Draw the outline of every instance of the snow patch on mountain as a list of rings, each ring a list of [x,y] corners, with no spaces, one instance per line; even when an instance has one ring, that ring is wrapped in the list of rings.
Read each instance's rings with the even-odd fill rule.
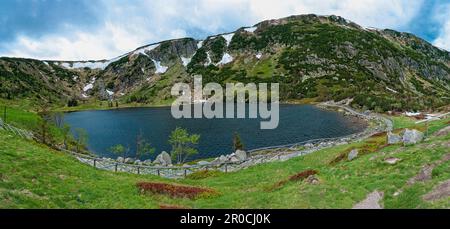
[[[166,72],[168,68],[167,66],[162,66],[160,61],[157,61],[153,59],[152,60],[154,64],[156,69],[155,73],[158,74],[162,74]]]
[[[138,49],[133,52],[132,55],[137,55],[141,54],[147,56],[147,52],[149,52],[153,50],[159,46],[161,44],[155,44],[151,45],[141,48]]]
[[[87,84],[83,89],[84,92],[85,90],[85,92],[92,89],[93,88],[93,84],[91,83]]]
[[[386,86],[386,89],[391,92],[395,93],[399,93],[397,91]]]
[[[72,68],[77,69],[81,68],[98,69],[105,69],[110,63],[110,61],[105,61],[107,62],[76,62],[72,63]]]
[[[84,86],[83,91],[86,92],[90,90],[94,87],[94,84],[96,80],[95,76],[94,78],[92,78],[90,82],[86,85]]]
[[[251,33],[252,33],[257,30],[258,27],[257,26],[253,26],[255,27],[244,28],[245,31]]]
[[[99,61],[89,61],[69,62],[56,62],[55,64],[59,65],[65,68],[73,70],[74,69],[81,69],[85,68],[94,69],[99,69],[103,70],[112,63],[117,61],[124,57],[126,55],[123,55],[109,60]]]
[[[229,63],[233,61],[233,57],[229,54],[228,53],[224,53],[224,55],[222,57],[221,61],[216,64],[217,65],[224,65]]]
[[[197,47],[198,49],[202,48],[204,41],[202,40],[197,43]]]
[[[181,57],[181,60],[184,67],[185,65],[185,67],[190,63],[192,58]]]
[[[259,53],[254,56],[258,59],[261,59],[262,55],[263,54]]]
[[[205,67],[210,65],[212,62],[209,52],[207,52],[207,63],[204,64]]]
[[[221,36],[226,40],[226,43],[228,47],[229,45],[230,44],[232,39],[235,34],[236,33],[232,33],[228,34],[225,34]]]

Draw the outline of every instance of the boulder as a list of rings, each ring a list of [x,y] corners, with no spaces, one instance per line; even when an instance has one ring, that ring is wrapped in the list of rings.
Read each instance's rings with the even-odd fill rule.
[[[149,159],[147,159],[142,162],[143,164],[148,165],[152,163],[153,162]]]
[[[385,162],[386,163],[392,165],[394,165],[402,159],[392,157],[390,158],[388,158],[384,160]]]
[[[205,161],[200,161],[196,163],[199,165],[206,165],[211,164],[209,162]]]
[[[137,160],[133,163],[137,165],[142,165],[142,161],[138,160]]]
[[[242,150],[236,150],[235,154],[234,152],[236,158],[238,158],[238,160],[242,161],[247,160],[248,156],[247,157],[247,152]]]
[[[358,151],[357,149],[353,149],[348,155],[348,160],[351,161],[355,159],[358,155]]]
[[[307,177],[306,180],[307,183],[313,185],[315,185],[320,183],[319,179],[314,175],[311,175]]]
[[[230,160],[228,161],[233,163],[241,161],[237,156],[233,156],[229,159]]]
[[[132,158],[127,158],[123,161],[125,162],[123,163],[132,164],[136,161]]]
[[[158,155],[154,161],[154,163],[163,165],[164,166],[171,165],[172,163],[171,158],[169,154],[167,152],[163,151],[162,153]]]
[[[223,163],[227,162],[228,158],[226,156],[222,155],[217,159],[219,159],[219,163]]]
[[[313,148],[314,146],[314,144],[310,143],[308,143],[304,145],[304,147],[309,148]]]
[[[387,135],[387,143],[390,144],[394,144],[398,143],[402,141],[402,137],[401,139],[400,135],[392,133],[393,132],[388,132]]]
[[[115,160],[118,162],[124,163],[122,162],[124,162],[124,158],[123,157],[119,157]]]
[[[424,137],[424,135],[423,133],[419,131],[414,129],[412,130],[406,129],[403,134],[402,140],[405,145],[416,144],[422,141]]]
[[[211,164],[218,165],[216,164],[220,164],[220,158],[215,158],[212,162],[211,160]]]

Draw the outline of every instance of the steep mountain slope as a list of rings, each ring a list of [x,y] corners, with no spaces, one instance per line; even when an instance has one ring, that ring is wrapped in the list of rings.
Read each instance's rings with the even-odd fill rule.
[[[174,82],[192,82],[192,75],[201,74],[205,82],[217,82],[223,84],[227,82],[279,82],[281,101],[296,100],[307,98],[319,101],[352,98],[354,106],[381,111],[413,109],[430,109],[450,104],[450,53],[435,47],[425,41],[410,34],[387,30],[367,29],[337,16],[300,15],[281,19],[264,21],[250,28],[241,28],[232,33],[211,36],[201,41],[188,38],[166,41],[142,47],[124,55],[111,60],[75,62],[59,61],[43,61],[7,58],[0,58],[0,96],[11,99],[18,99],[28,97],[45,99],[62,103],[73,97],[79,100],[116,99],[122,102],[157,103],[167,103],[173,99],[170,95],[170,89]]]

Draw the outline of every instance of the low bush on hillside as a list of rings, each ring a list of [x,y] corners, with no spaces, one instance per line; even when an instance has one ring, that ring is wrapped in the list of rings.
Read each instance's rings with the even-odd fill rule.
[[[268,189],[268,191],[272,191],[281,187],[285,185],[286,183],[291,182],[302,181],[306,179],[310,176],[312,176],[318,174],[318,171],[316,170],[311,169],[303,171],[291,176],[288,178],[281,181],[280,181]]]
[[[316,175],[318,172],[315,170],[306,170],[302,172],[301,172],[290,177],[289,176],[289,181],[301,181],[312,175]]]
[[[177,205],[172,205],[162,204],[158,206],[160,207],[158,208],[163,209],[189,209],[191,208],[183,206]]]
[[[340,162],[346,158],[347,158],[348,154],[351,151],[345,151],[347,152],[343,152],[341,153],[328,163],[330,165],[334,165]]]
[[[340,153],[333,159],[327,164],[332,165],[334,165],[342,161],[346,160],[349,154],[352,150],[358,150],[358,156],[361,156],[375,152],[376,152],[388,146],[386,139],[386,132],[382,132],[373,135],[362,145],[355,148],[349,148],[344,151]]]
[[[216,177],[223,173],[222,172],[215,170],[199,170],[201,171],[197,171],[186,176],[187,179],[197,180],[204,179],[210,177]]]
[[[204,197],[214,195],[218,193],[215,190],[207,188],[196,187],[192,186],[185,186],[169,184],[164,183],[148,182],[140,182],[136,185],[142,193],[149,193],[156,194],[167,195],[173,198],[182,198],[195,199],[199,197]]]

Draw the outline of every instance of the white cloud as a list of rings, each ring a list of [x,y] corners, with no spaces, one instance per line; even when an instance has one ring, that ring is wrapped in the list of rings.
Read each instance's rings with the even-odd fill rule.
[[[130,50],[137,48],[136,44],[143,44],[146,33],[134,34],[129,32],[131,31],[120,27],[107,23],[103,29],[93,32],[88,32],[78,31],[65,35],[67,36],[55,35],[45,36],[39,39],[32,39],[25,36],[21,36],[12,44],[10,44],[8,56],[21,57],[32,57],[42,59],[65,60],[105,59],[111,58]]]
[[[450,20],[449,16],[450,12],[450,4],[449,4],[442,6],[437,6],[440,8],[435,9],[435,20],[439,23],[441,24],[441,29],[438,36],[433,42],[434,45],[443,49],[450,51]]]
[[[324,0],[320,1],[316,0],[302,0],[298,1],[294,0],[279,1],[263,0],[251,0],[251,10],[257,19],[267,19],[283,17],[288,15],[303,14],[308,14],[312,13],[322,15],[339,15],[362,25],[380,28],[397,28],[407,24],[418,13],[424,0],[418,0],[414,1],[408,0],[399,0],[395,1],[389,0]]]
[[[143,45],[168,39],[197,35],[193,33],[210,34],[229,32],[241,26],[249,26],[266,19],[278,18],[296,14],[304,14],[311,13],[328,15],[333,14],[342,16],[362,25],[383,28],[399,28],[408,24],[413,17],[418,13],[423,0],[412,1],[402,0],[395,1],[387,0],[289,0],[198,0],[194,1],[172,0],[138,0],[128,4],[120,4],[107,0],[103,0],[105,7],[101,12],[104,17],[104,22],[102,27],[95,31],[87,31],[77,28],[68,28],[57,34],[49,34],[43,37],[33,39],[25,36],[20,36],[13,42],[3,46],[8,48],[4,55],[48,59],[80,60],[91,59],[108,59],[122,54]]]
[[[433,44],[438,47],[450,51],[450,20],[446,22],[444,26],[436,40],[434,40]]]

